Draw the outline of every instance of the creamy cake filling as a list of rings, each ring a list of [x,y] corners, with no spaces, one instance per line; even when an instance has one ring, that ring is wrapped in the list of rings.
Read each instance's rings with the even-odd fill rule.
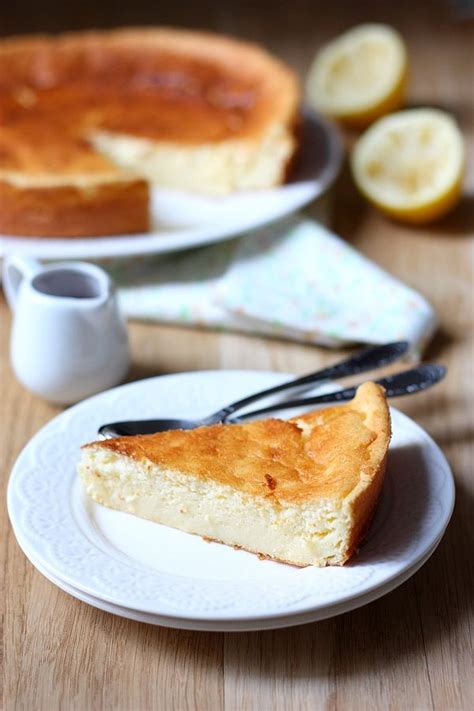
[[[251,141],[235,139],[219,143],[196,145],[181,145],[169,142],[156,142],[141,138],[100,131],[91,134],[90,139],[96,150],[115,164],[144,178],[154,184],[173,188],[186,189],[214,194],[224,194],[235,190],[258,189],[277,184],[283,180],[285,168],[294,150],[295,140],[284,125],[275,124],[257,140]]]
[[[253,496],[225,485],[160,467],[150,462],[138,462],[119,454],[99,448],[90,447],[84,451],[79,472],[88,495],[98,503],[185,531],[214,539],[280,560],[299,565],[331,565],[343,563],[346,559],[352,522],[352,514],[349,501],[329,498],[297,504],[275,501],[271,494],[271,484],[267,496]]]

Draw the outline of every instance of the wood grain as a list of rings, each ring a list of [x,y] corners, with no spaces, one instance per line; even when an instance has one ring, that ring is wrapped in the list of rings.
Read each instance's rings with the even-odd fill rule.
[[[334,221],[337,231],[364,253],[425,294],[437,308],[441,326],[427,356],[449,365],[449,378],[435,390],[398,404],[434,436],[450,459],[456,479],[457,501],[453,519],[440,546],[428,563],[404,586],[367,607],[334,619],[289,630],[246,634],[204,634],[161,629],[117,618],[76,601],[54,587],[31,566],[18,547],[8,524],[4,495],[9,471],[20,449],[39,428],[59,411],[27,393],[14,379],[8,361],[9,318],[5,304],[0,303],[0,445],[2,500],[0,511],[3,624],[4,708],[52,711],[182,709],[241,711],[428,709],[455,711],[474,708],[472,661],[473,596],[473,540],[474,318],[473,261],[474,206],[472,74],[474,40],[473,23],[456,18],[442,2],[324,2],[316,0],[242,2],[154,3],[138,0],[125,6],[89,0],[71,5],[47,0],[39,6],[31,1],[10,3],[1,10],[1,33],[6,33],[152,22],[212,28],[263,42],[304,73],[319,42],[361,20],[385,20],[400,28],[408,42],[412,63],[411,102],[442,105],[456,114],[469,141],[471,155],[464,202],[453,214],[434,227],[411,229],[386,220],[360,200],[345,170],[335,192]],[[139,324],[131,325],[134,379],[166,372],[211,368],[253,368],[303,372],[335,358],[339,353],[276,340]],[[354,136],[344,135],[348,145]]]

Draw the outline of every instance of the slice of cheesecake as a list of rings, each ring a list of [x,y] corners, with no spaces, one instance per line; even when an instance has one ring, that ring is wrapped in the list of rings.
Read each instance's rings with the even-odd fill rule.
[[[270,419],[239,425],[216,425],[185,431],[170,431],[153,435],[117,438],[88,444],[83,447],[79,472],[88,495],[100,504],[284,562],[300,566],[342,565],[351,557],[370,525],[382,486],[390,437],[390,418],[384,391],[370,381],[359,388],[355,398],[347,404],[316,411],[288,420]]]

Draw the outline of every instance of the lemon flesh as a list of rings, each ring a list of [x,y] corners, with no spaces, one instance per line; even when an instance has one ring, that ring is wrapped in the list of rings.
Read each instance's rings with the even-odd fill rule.
[[[407,72],[407,55],[404,43],[400,35],[392,27],[382,24],[365,24],[354,28],[340,36],[324,47],[317,53],[309,72],[307,82],[308,100],[313,107],[325,114],[351,124],[364,126],[381,116],[399,107],[404,100]]]
[[[359,139],[352,150],[351,165],[355,182],[364,195],[384,212],[406,221],[418,223],[430,221],[446,213],[458,201],[462,185],[465,152],[463,138],[458,126],[449,114],[435,109],[412,109],[393,114],[378,120]]]

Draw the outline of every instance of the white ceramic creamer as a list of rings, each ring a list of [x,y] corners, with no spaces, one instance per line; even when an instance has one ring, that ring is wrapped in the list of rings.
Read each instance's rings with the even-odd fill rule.
[[[118,308],[114,287],[108,275],[97,266],[81,262],[64,262],[45,266],[36,261],[15,256],[6,258],[3,271],[3,283],[6,296],[13,313],[10,354],[13,368],[20,382],[36,394],[54,403],[69,404],[120,383],[127,373],[129,366],[129,352],[126,327]]]

